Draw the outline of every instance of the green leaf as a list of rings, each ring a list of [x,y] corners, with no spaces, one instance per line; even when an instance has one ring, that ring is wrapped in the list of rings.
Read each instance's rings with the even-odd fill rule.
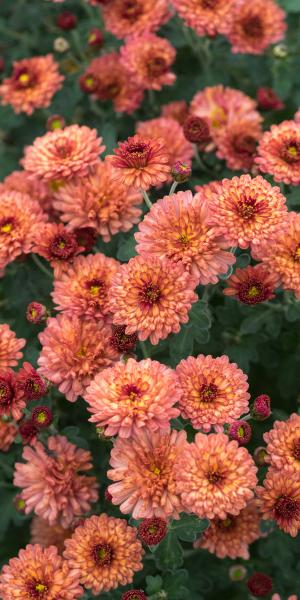
[[[199,534],[206,530],[209,526],[209,521],[206,519],[200,519],[194,515],[190,515],[183,513],[179,521],[173,521],[171,527],[170,525],[170,530],[176,534],[178,538],[183,541],[190,542],[194,542],[197,538]]]
[[[264,323],[268,316],[268,311],[265,307],[262,310],[258,307],[251,307],[252,314],[250,314],[241,324],[240,331],[240,335],[252,333],[255,333],[261,329]]]
[[[297,13],[300,12],[300,4],[299,0],[282,0],[281,3],[281,4],[286,11],[289,12],[293,12]]]
[[[162,588],[163,586],[163,580],[161,576],[160,575],[152,576],[150,575],[146,577],[146,593],[149,595],[155,594],[159,592]]]
[[[176,360],[185,358],[193,353],[193,336],[191,327],[189,325],[187,326],[184,325],[178,334],[174,335],[170,338],[170,356]]]
[[[155,559],[157,568],[163,571],[168,570],[174,570],[179,567],[183,564],[183,551],[180,543],[177,538],[177,536],[174,531],[170,531],[163,541],[159,545],[155,554]]]
[[[101,135],[103,138],[103,142],[106,147],[105,154],[105,155],[112,154],[113,150],[117,145],[117,137],[115,125],[112,123],[108,122],[104,124],[104,125],[101,129]]]
[[[187,570],[183,569],[173,573],[167,575],[164,580],[164,589],[167,593],[168,600],[183,600],[189,598],[189,589],[185,586],[188,582],[189,575]]]
[[[133,236],[125,240],[122,240],[118,249],[117,254],[117,259],[123,262],[125,262],[129,261],[132,257],[136,256],[135,245],[136,247],[136,242]]]
[[[14,516],[15,512],[15,508],[13,503],[13,499],[16,493],[14,489],[9,489],[1,485],[0,487],[1,503],[1,508],[0,531],[0,539],[2,539],[4,535],[10,524],[10,523]]]

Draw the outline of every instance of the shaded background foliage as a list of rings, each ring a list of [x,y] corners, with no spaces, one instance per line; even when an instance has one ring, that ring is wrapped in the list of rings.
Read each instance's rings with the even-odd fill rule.
[[[0,5],[0,53],[5,59],[5,74],[10,73],[13,60],[53,52],[53,41],[62,35],[56,24],[57,15],[67,8],[78,16],[76,30],[62,33],[71,46],[64,54],[54,53],[66,78],[62,89],[55,96],[49,109],[36,111],[31,117],[15,115],[9,106],[0,108],[0,180],[17,167],[23,152],[23,147],[45,133],[47,117],[56,113],[64,117],[67,124],[78,123],[97,128],[106,145],[106,153],[110,153],[119,139],[124,139],[134,132],[135,122],[159,116],[161,104],[178,98],[190,101],[195,92],[207,86],[221,83],[242,90],[253,98],[259,86],[272,86],[286,105],[279,113],[265,113],[265,127],[293,116],[300,103],[300,0],[281,0],[280,4],[289,12],[285,57],[278,57],[272,48],[262,56],[233,55],[226,40],[221,37],[215,39],[199,38],[175,17],[160,30],[160,34],[168,38],[177,50],[175,69],[177,80],[174,86],[146,96],[141,108],[131,116],[116,114],[110,103],[95,103],[79,89],[78,78],[95,54],[87,47],[87,35],[92,26],[102,27],[99,11],[80,0],[55,5],[44,0],[1,0]],[[291,412],[299,411],[300,395],[300,304],[288,293],[281,293],[272,304],[254,307],[244,306],[222,296],[222,282],[217,286],[208,286],[204,296],[202,286],[198,289],[200,300],[192,309],[189,322],[181,331],[154,347],[148,342],[137,348],[138,357],[149,356],[173,366],[190,354],[226,354],[249,375],[251,395],[266,393],[272,397],[273,418],[287,418]],[[234,563],[245,564],[243,560],[220,560],[205,551],[191,551],[197,522],[185,522],[172,530],[155,555],[150,554],[144,562],[146,568],[134,578],[136,586],[145,588],[149,596],[179,600],[211,600],[217,597],[233,600],[247,597],[245,582],[234,583],[229,580],[229,567]],[[27,338],[24,358],[35,365],[40,348],[37,335],[40,329],[27,323],[25,316],[26,305],[34,299],[51,308],[50,293],[53,281],[39,271],[31,259],[10,264],[5,277],[0,280],[0,320],[9,324],[18,336]],[[277,529],[251,546],[251,559],[247,563],[248,574],[258,570],[270,574],[274,580],[274,590],[286,597],[291,593],[300,593],[300,538],[292,539]],[[71,406],[53,387],[47,402],[53,406],[59,430],[80,447],[89,447],[93,453],[95,470],[101,485],[100,500],[94,512],[106,511],[116,516],[120,515],[118,508],[107,505],[104,499],[110,443],[99,440],[94,427],[87,420],[88,415],[83,400]],[[22,444],[14,444],[9,453],[0,453],[0,564],[4,563],[28,542],[30,519],[17,514],[12,501],[16,491],[12,485],[13,464],[21,457]],[[97,240],[97,250],[126,262],[135,252],[134,229],[126,234],[118,234],[108,243]],[[182,188],[233,175],[220,160],[210,157],[211,173],[204,173],[194,168],[191,182]],[[272,425],[268,422],[255,424],[250,450],[262,444],[262,433]],[[298,188],[287,188],[288,208],[300,210],[300,193]],[[116,48],[122,44],[106,31],[103,53]],[[247,253],[240,252],[236,266],[245,266],[251,261]],[[120,599],[121,591],[101,594],[101,598]],[[159,593],[164,589],[168,596]]]

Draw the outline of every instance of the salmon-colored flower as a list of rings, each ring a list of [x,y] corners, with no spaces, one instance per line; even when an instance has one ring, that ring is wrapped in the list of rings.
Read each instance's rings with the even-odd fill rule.
[[[300,185],[300,124],[293,121],[284,121],[278,125],[272,125],[269,131],[265,132],[260,142],[258,149],[258,155],[255,161],[261,171],[272,175],[275,181],[295,185]]]
[[[170,69],[176,57],[176,50],[167,39],[158,37],[155,33],[147,32],[140,35],[136,35],[130,36],[121,49],[121,59],[124,66],[128,73],[143,89],[156,90],[161,90],[162,86],[167,85],[171,85],[176,81],[176,76]]]
[[[265,460],[278,470],[287,469],[292,469],[300,473],[300,415],[294,413],[285,421],[275,421],[273,428],[264,434],[264,439],[267,444],[267,454]]]
[[[208,35],[210,36],[214,36],[218,33],[227,33],[231,20],[232,11],[234,6],[235,0],[172,0],[172,3],[180,16],[188,26],[195,30],[200,36]]]
[[[143,551],[141,543],[137,538],[137,531],[134,527],[130,527],[125,519],[111,517],[103,513],[98,516],[94,515],[84,521],[83,525],[76,528],[71,538],[65,541],[66,550],[64,554],[69,566],[79,574],[80,582],[95,595],[132,582],[135,573],[143,568],[142,562]]]
[[[58,524],[65,528],[70,527],[74,518],[81,515],[90,510],[91,506],[98,498],[96,478],[81,473],[92,470],[92,458],[90,452],[77,447],[68,441],[65,436],[49,436],[46,447],[40,442],[36,441],[33,446],[25,446],[22,457],[25,462],[15,464],[14,486],[22,488],[21,497],[26,502],[25,513],[28,514],[32,511],[51,525]]]
[[[235,257],[224,249],[229,248],[220,227],[211,227],[209,215],[207,208],[203,202],[200,195],[193,197],[191,191],[186,191],[167,196],[155,203],[139,225],[139,231],[135,236],[138,243],[137,252],[146,258],[152,256],[165,260],[169,259],[178,264],[182,264],[201,284],[217,283],[219,274],[227,272],[229,266],[235,262]]]
[[[167,119],[171,118],[177,121],[182,126],[185,120],[188,115],[188,106],[186,100],[176,100],[161,106],[161,117],[167,118]]]
[[[279,528],[293,537],[296,537],[300,528],[300,498],[299,471],[292,469],[282,471],[272,468],[270,468],[262,486],[257,487],[256,492],[258,499],[258,505],[263,518],[268,520],[271,519],[275,520]]]
[[[104,435],[111,436],[118,435],[125,438],[131,437],[135,432],[138,436],[142,428],[146,427],[151,431],[168,431],[170,427],[170,419],[179,416],[179,410],[174,408],[174,404],[180,399],[181,393],[177,378],[173,370],[158,362],[149,359],[138,362],[130,357],[126,363],[119,363],[97,375],[88,388],[84,396],[89,406],[88,410],[93,414],[89,420],[98,426],[105,428]]]
[[[152,186],[155,186],[164,183],[168,178],[170,173],[169,154],[164,142],[163,138],[149,138],[136,135],[123,142],[119,142],[118,148],[115,150],[115,154],[107,156],[106,160],[111,164],[114,169],[113,178],[129,187],[145,190]]]
[[[5,324],[0,324],[0,368],[3,369],[17,365],[19,360],[22,358],[23,354],[20,350],[25,346],[26,340],[22,338],[17,338],[15,333],[10,329],[9,325]]]
[[[38,254],[47,260],[53,268],[56,277],[60,277],[64,271],[66,271],[70,263],[73,262],[75,256],[84,249],[79,247],[76,236],[73,232],[67,231],[65,227],[61,224],[51,223],[47,223],[38,230],[34,238],[35,243],[32,249],[34,253]]]
[[[48,521],[36,516],[34,516],[31,522],[30,527],[30,532],[31,536],[30,540],[32,544],[40,544],[43,548],[47,548],[50,546],[56,546],[59,554],[62,555],[64,548],[64,541],[72,535],[73,530],[72,528],[68,529],[64,528],[59,524],[49,525]]]
[[[0,192],[8,190],[11,190],[15,192],[19,192],[28,196],[33,200],[37,201],[42,209],[47,215],[50,220],[55,220],[55,215],[52,204],[53,198],[53,192],[50,185],[38,179],[32,178],[29,173],[23,170],[24,171],[14,171],[7,176],[0,185]]]
[[[107,474],[109,479],[116,482],[108,486],[108,490],[112,497],[112,503],[119,505],[121,512],[132,515],[134,519],[160,517],[166,520],[171,517],[179,519],[179,514],[183,509],[175,488],[175,474],[178,457],[182,452],[186,444],[186,434],[183,430],[179,432],[174,430],[168,434],[157,432],[151,432],[144,428],[128,440],[118,437],[111,452],[110,462],[111,468]]]
[[[155,31],[170,18],[171,14],[168,8],[168,4],[167,0],[113,0],[108,3],[103,5],[102,11],[105,28],[119,38],[123,38],[135,33],[142,33],[146,31]]]
[[[64,77],[59,74],[58,65],[51,54],[44,56],[38,56],[13,62],[13,74],[8,78],[4,79],[0,87],[0,96],[3,105],[10,104],[16,113],[24,112],[29,115],[33,113],[35,109],[49,107],[53,96],[61,87]]]
[[[18,432],[17,427],[15,423],[11,421],[7,421],[7,420],[0,417],[0,451],[7,452],[10,448]],[[1,375],[0,377],[0,395],[1,393]],[[1,399],[0,401],[0,411],[1,409]]]
[[[138,206],[142,201],[141,193],[112,178],[113,170],[107,161],[98,163],[94,174],[85,179],[68,183],[60,189],[54,201],[54,207],[62,213],[61,218],[70,230],[79,227],[93,227],[102,237],[105,242],[109,241],[111,237],[120,231],[126,232],[131,229],[133,225],[139,221],[141,214],[141,210]]]
[[[274,289],[280,286],[280,279],[277,273],[268,269],[266,265],[262,264],[255,265],[240,269],[236,269],[235,273],[227,280],[227,286],[223,291],[224,295],[236,297],[240,302],[251,305],[267,301],[274,298]]]
[[[218,136],[216,153],[218,157],[225,160],[228,168],[234,170],[238,170],[249,171],[253,167],[256,154],[256,150],[258,142],[262,135],[260,121],[254,114],[254,118],[234,119],[229,121],[222,131]]]
[[[54,291],[51,293],[56,309],[71,315],[73,314],[88,318],[104,318],[108,315],[109,309],[109,293],[111,281],[113,276],[119,268],[119,264],[115,259],[106,257],[104,254],[99,253],[77,257],[64,274],[58,279],[54,279]]]
[[[209,356],[200,355],[196,358],[191,356],[181,361],[176,370],[183,393],[178,403],[183,417],[189,419],[195,429],[200,429],[207,432],[214,426],[222,426],[226,423],[232,423],[249,410],[249,398],[247,377],[235,363],[230,363],[228,357],[224,355],[216,358]]]
[[[126,325],[126,334],[137,333],[140,340],[150,338],[151,344],[157,344],[160,339],[164,339],[171,333],[177,333],[180,329],[180,323],[188,323],[188,313],[193,302],[197,301],[197,296],[193,291],[197,284],[196,279],[185,270],[183,265],[167,260],[162,260],[152,257],[145,258],[138,256],[131,259],[128,264],[122,266],[113,278],[110,294],[110,308],[113,314],[113,323],[117,325]]]
[[[33,176],[46,181],[52,180],[61,182],[76,177],[84,177],[89,174],[96,165],[99,159],[99,155],[104,151],[105,146],[101,145],[103,139],[97,137],[97,131],[86,126],[79,126],[75,124],[64,128],[48,132],[43,137],[37,137],[31,146],[26,147],[24,157],[21,162],[23,167],[27,171]]]
[[[195,542],[194,547],[207,549],[211,553],[222,559],[228,557],[232,559],[240,558],[249,559],[249,545],[260,538],[260,517],[255,502],[251,501],[237,516],[230,515],[223,519],[214,519],[210,522],[210,526],[203,534],[200,539]]]
[[[237,53],[261,54],[265,51],[267,47],[281,40],[284,36],[286,30],[285,13],[274,0],[252,0],[250,4],[247,0],[236,0],[231,17],[231,28],[226,32],[228,39],[232,45],[232,52]]]
[[[196,433],[195,442],[183,448],[178,458],[175,473],[177,484],[177,491],[180,495],[182,503],[186,510],[193,512],[201,518],[215,519],[213,518],[226,519],[227,515],[238,515],[241,511],[253,497],[253,490],[257,483],[256,475],[257,469],[251,456],[246,448],[239,446],[236,440],[230,441],[227,435],[221,433],[215,434]]]

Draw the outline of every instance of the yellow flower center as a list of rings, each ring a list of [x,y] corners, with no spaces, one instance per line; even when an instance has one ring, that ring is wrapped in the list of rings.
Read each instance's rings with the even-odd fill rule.
[[[49,182],[50,191],[51,189],[54,192],[58,191],[64,184],[64,181],[62,180],[53,180]]]
[[[40,583],[35,586],[35,590],[40,593],[42,593],[46,591],[47,591],[47,586],[43,584]]]
[[[217,107],[212,110],[210,117],[212,127],[217,128],[218,128],[223,124],[226,122],[226,114],[224,110],[220,107]]]
[[[7,223],[0,227],[1,232],[6,233],[10,233],[13,227],[13,224],[10,222]]]
[[[37,421],[42,424],[46,422],[47,416],[45,412],[40,412],[37,417]]]
[[[23,83],[21,84],[26,84],[28,83],[30,78],[28,74],[29,73],[22,73],[19,77],[19,82]]]
[[[87,349],[84,347],[82,347],[77,351],[76,356],[79,358],[84,358],[86,355]]]
[[[160,475],[161,471],[154,463],[152,464],[151,464],[150,468],[151,472],[152,472],[156,475]]]
[[[287,148],[287,153],[288,153],[290,157],[295,158],[298,156],[298,150],[296,146],[295,146],[292,145]]]
[[[248,296],[252,298],[252,297],[256,297],[259,293],[259,289],[254,285],[250,287],[248,291]]]

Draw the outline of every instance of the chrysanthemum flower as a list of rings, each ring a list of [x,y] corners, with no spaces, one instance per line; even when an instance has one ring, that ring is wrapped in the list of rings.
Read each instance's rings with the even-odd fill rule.
[[[147,600],[147,598],[145,592],[142,590],[133,589],[123,593],[121,597],[121,600]],[[297,600],[297,598],[294,599]]]
[[[153,517],[148,519],[144,519],[138,526],[138,534],[141,540],[146,544],[151,546],[160,543],[167,533],[167,523],[165,520],[158,517]]]
[[[260,572],[255,572],[250,577],[247,582],[247,586],[249,591],[251,595],[260,598],[268,596],[271,593],[273,585],[272,578],[264,573]]]
[[[58,524],[50,526],[48,522],[40,517],[34,516],[31,522],[30,527],[30,542],[33,544],[40,544],[43,548],[47,548],[50,546],[56,546],[58,553],[62,555],[64,548],[64,541],[72,535],[73,529],[67,529]]]
[[[119,143],[114,155],[107,156],[106,159],[111,164],[114,169],[113,178],[118,181],[129,187],[145,190],[152,186],[155,186],[164,183],[168,178],[170,173],[169,154],[164,142],[163,138],[145,138],[139,135],[135,135],[124,142]]]
[[[185,510],[195,513],[201,518],[215,519],[213,518],[226,519],[228,515],[237,515],[253,497],[253,490],[257,482],[256,475],[257,469],[253,460],[246,448],[240,447],[235,440],[230,441],[227,435],[221,433],[208,435],[197,432],[194,442],[183,448],[178,458],[175,473],[177,484],[177,491],[180,495]]]
[[[116,182],[112,179],[113,169],[106,161],[99,163],[94,174],[88,178],[75,182],[68,183],[60,189],[54,201],[54,207],[62,213],[61,219],[68,224],[68,228],[85,227],[93,227],[102,237],[105,242],[109,241],[111,237],[120,231],[126,232],[131,229],[133,225],[139,221],[141,214],[141,210],[138,206],[142,201],[141,193],[130,188],[120,181]]]
[[[38,179],[32,178],[29,173],[23,170],[17,170],[10,173],[0,184],[0,192],[8,190],[11,190],[15,192],[19,192],[28,196],[39,203],[41,208],[52,221],[55,216],[52,205],[53,197],[53,192],[50,185]]]
[[[115,482],[107,488],[112,497],[112,503],[119,505],[121,512],[132,515],[136,519],[156,516],[168,520],[168,518],[179,518],[179,514],[182,510],[182,506],[175,488],[175,472],[177,468],[177,459],[182,453],[186,445],[186,432],[173,430],[170,434],[164,434],[143,429],[139,433],[128,440],[118,437],[111,452],[110,464],[112,468],[107,474],[109,479]]]
[[[264,434],[264,439],[267,444],[267,452],[266,461],[278,470],[287,469],[292,469],[300,473],[300,415],[294,413],[285,421],[275,421],[273,428]]]
[[[170,18],[171,14],[168,8],[168,4],[167,0],[113,0],[108,3],[105,3],[102,10],[105,28],[119,38],[123,38],[135,33],[142,33],[146,31],[155,31]]]
[[[61,224],[52,223],[48,223],[39,228],[34,237],[34,244],[32,251],[46,259],[54,269],[54,273],[56,277],[61,277],[62,273],[67,270],[69,265],[77,254],[83,250],[83,248],[79,247],[75,234],[69,231]]]
[[[19,425],[18,429],[18,433],[19,433],[22,439],[22,441],[24,445],[28,444],[32,444],[36,441],[37,433],[38,435],[38,430],[35,425],[30,418],[26,419],[27,418],[23,418]]]
[[[138,123],[137,128],[137,133],[143,137],[154,138],[159,138],[163,139],[169,154],[169,163],[172,167],[177,161],[190,165],[193,154],[193,148],[191,143],[187,141],[184,135],[182,126],[172,118],[159,117],[148,121]],[[172,180],[170,176],[168,180]]]
[[[300,528],[300,497],[299,474],[299,470],[290,469],[281,471],[273,468],[270,468],[262,486],[257,487],[256,492],[258,499],[258,505],[263,518],[268,520],[271,519],[275,520],[279,528],[293,537],[296,537]]]
[[[125,334],[126,326],[122,326],[113,326],[112,335],[110,339],[110,343],[117,352],[122,353],[131,353],[134,351],[138,338],[136,333],[129,335]]]
[[[27,545],[25,549],[21,549],[17,558],[11,559],[8,565],[4,565],[0,579],[0,593],[3,600],[35,599],[40,598],[44,600],[74,600],[82,596],[83,591],[79,583],[79,577],[77,571],[70,568],[67,562],[58,555],[57,548],[53,546],[44,549],[38,544],[33,545]]]
[[[47,132],[43,137],[37,137],[32,145],[27,147],[22,162],[23,168],[32,175],[45,181],[53,180],[57,181],[66,180],[76,177],[84,177],[88,175],[96,165],[99,159],[99,155],[104,151],[105,146],[101,145],[103,139],[97,137],[97,131],[86,126],[79,126],[75,124],[58,130]]]
[[[51,410],[46,406],[45,406],[40,405],[35,407],[32,411],[30,419],[33,424],[36,428],[38,430],[42,430],[48,428],[51,424],[53,420],[53,415]]]
[[[195,30],[200,36],[208,35],[210,36],[214,36],[219,33],[227,33],[231,19],[232,11],[236,0],[172,0],[172,3],[180,16],[188,26]]]
[[[128,76],[128,74],[120,58],[120,54],[116,52],[109,52],[92,60],[83,74],[80,79],[80,85],[84,92],[91,94],[93,98],[102,101],[112,101],[114,108],[117,112],[124,112],[130,114],[140,106],[143,99],[144,90],[138,85],[134,78]]]
[[[130,76],[144,89],[153,90],[161,90],[162,86],[167,85],[171,85],[176,81],[176,76],[170,69],[176,57],[176,50],[167,39],[158,37],[155,33],[147,32],[140,35],[135,35],[131,36],[120,49],[122,63]]]
[[[145,258],[138,256],[131,259],[128,264],[122,266],[113,278],[110,293],[110,307],[113,314],[113,323],[117,325],[126,325],[126,334],[137,333],[140,340],[145,340],[149,337],[152,344],[157,344],[160,339],[164,339],[171,333],[177,333],[180,329],[180,323],[188,323],[188,313],[193,302],[197,301],[197,296],[193,291],[197,284],[196,279],[185,270],[183,265],[167,260],[162,260],[152,257]]]
[[[76,528],[71,538],[65,541],[66,549],[63,556],[68,560],[68,565],[78,573],[81,583],[95,595],[132,582],[135,573],[143,568],[142,562],[143,551],[141,543],[137,538],[137,532],[135,528],[128,526],[126,520],[108,516],[104,513],[98,516],[95,515],[85,520],[83,525]]]
[[[227,432],[229,437],[237,441],[241,445],[247,445],[252,437],[252,428],[249,422],[245,420],[240,420],[232,423],[230,425]]]
[[[219,135],[217,142],[217,153],[218,158],[224,159],[228,168],[234,170],[250,171],[253,166],[258,142],[262,135],[262,131],[260,121],[256,118],[234,119],[229,121],[227,125]]]
[[[48,313],[46,306],[38,302],[32,301],[34,302],[29,303],[26,309],[26,315],[27,321],[34,324],[38,324],[41,323],[47,319]]]
[[[251,305],[267,301],[274,298],[274,289],[278,287],[280,283],[280,280],[278,274],[269,270],[265,264],[259,264],[255,266],[250,266],[240,269],[236,269],[235,273],[227,280],[227,286],[223,291],[224,295],[236,297],[240,302]]]
[[[7,452],[10,448],[17,434],[17,427],[15,423],[11,421],[7,421],[7,420],[0,417],[0,451]],[[0,395],[1,393],[1,376],[0,378]],[[1,410],[1,399],[0,401],[0,412]]]
[[[0,97],[2,100],[2,104],[10,104],[16,113],[24,112],[29,115],[33,113],[35,109],[49,107],[53,96],[60,87],[65,77],[59,74],[58,65],[51,54],[44,56],[40,56],[13,62],[13,72],[11,77],[4,79],[0,87]]]
[[[54,280],[54,291],[51,293],[56,309],[71,315],[73,314],[89,318],[104,318],[108,315],[109,309],[109,291],[112,278],[119,268],[119,264],[115,259],[106,257],[104,254],[99,253],[76,257],[74,262],[60,278]]]
[[[177,377],[173,370],[158,362],[148,359],[138,362],[130,357],[126,363],[119,362],[113,367],[105,370],[97,375],[88,388],[84,396],[89,406],[88,410],[92,413],[91,422],[96,423],[97,427],[104,427],[106,436],[113,436],[118,435],[125,438],[131,437],[135,432],[138,436],[141,429],[146,427],[151,431],[163,430],[167,432],[170,428],[170,419],[179,416],[179,410],[173,407],[180,400],[181,392]]]
[[[224,355],[216,358],[209,356],[200,355],[196,358],[191,356],[181,361],[176,370],[183,393],[179,401],[179,405],[182,415],[190,420],[194,428],[208,432],[214,426],[232,423],[249,410],[249,398],[247,377],[235,363],[230,363],[228,357]]]
[[[48,438],[46,448],[37,440],[32,447],[27,446],[23,451],[22,459],[27,462],[15,464],[14,486],[22,488],[21,496],[26,504],[25,513],[28,514],[32,511],[51,525],[58,523],[66,528],[70,527],[74,517],[79,516],[90,510],[91,504],[97,500],[98,496],[96,478],[81,474],[92,469],[92,458],[90,452],[79,448],[69,442],[65,436],[52,436]]]
[[[167,118],[171,118],[177,121],[182,126],[185,120],[188,115],[188,106],[186,100],[176,100],[161,106],[161,117]]]
[[[25,399],[29,401],[33,400],[37,400],[43,397],[47,392],[47,385],[45,381],[37,372],[31,364],[25,361],[22,366],[17,375],[17,387]]]
[[[32,250],[34,234],[37,232],[46,220],[46,216],[43,213],[37,201],[30,198],[29,195],[14,191],[7,190],[3,190],[0,194],[0,268],[3,268],[17,257],[23,253],[27,254]]]
[[[210,522],[210,526],[203,534],[200,539],[195,542],[194,546],[197,548],[205,548],[211,553],[222,559],[228,557],[232,559],[238,558],[249,559],[249,545],[260,538],[260,517],[254,501],[252,501],[236,516],[228,516],[224,519],[214,519]]]
[[[287,210],[285,197],[281,193],[279,187],[272,187],[270,183],[260,176],[253,178],[249,174],[240,176],[230,179],[224,179],[214,193],[212,188],[207,196],[208,205],[211,212],[211,225],[223,223],[226,228],[226,239],[230,246],[239,246],[244,249],[250,245],[261,244],[263,240],[269,240],[287,227]]]
[[[275,181],[295,185],[300,185],[300,124],[293,121],[284,121],[278,125],[272,125],[269,131],[264,133],[258,148],[258,156],[255,161],[261,171],[272,175]]]
[[[284,36],[286,30],[285,13],[274,0],[252,0],[250,4],[247,0],[236,0],[231,15],[231,25],[229,31],[226,32],[229,41],[232,45],[232,52],[239,53],[262,54],[268,46],[281,40]]]
[[[217,283],[219,274],[227,272],[229,266],[235,262],[235,257],[229,252],[224,251],[229,246],[223,235],[223,230],[219,227],[210,226],[210,218],[206,207],[200,195],[193,197],[191,191],[186,191],[167,196],[155,203],[139,226],[139,231],[135,236],[137,243],[137,252],[146,258],[152,256],[165,260],[169,259],[178,264],[182,264],[201,284]]]
[[[16,366],[18,364],[18,360],[22,358],[23,354],[20,350],[25,346],[26,340],[22,338],[17,338],[16,335],[10,328],[7,324],[0,324],[0,368],[4,369],[8,367]]]
[[[54,318],[50,318],[44,331],[39,334],[39,339],[43,347],[38,360],[39,372],[55,385],[64,394],[69,401],[74,402],[78,396],[83,394],[95,374],[101,370],[111,366],[118,357],[116,350],[110,345],[111,328],[99,321],[81,319],[74,315],[70,316],[61,314]]]

